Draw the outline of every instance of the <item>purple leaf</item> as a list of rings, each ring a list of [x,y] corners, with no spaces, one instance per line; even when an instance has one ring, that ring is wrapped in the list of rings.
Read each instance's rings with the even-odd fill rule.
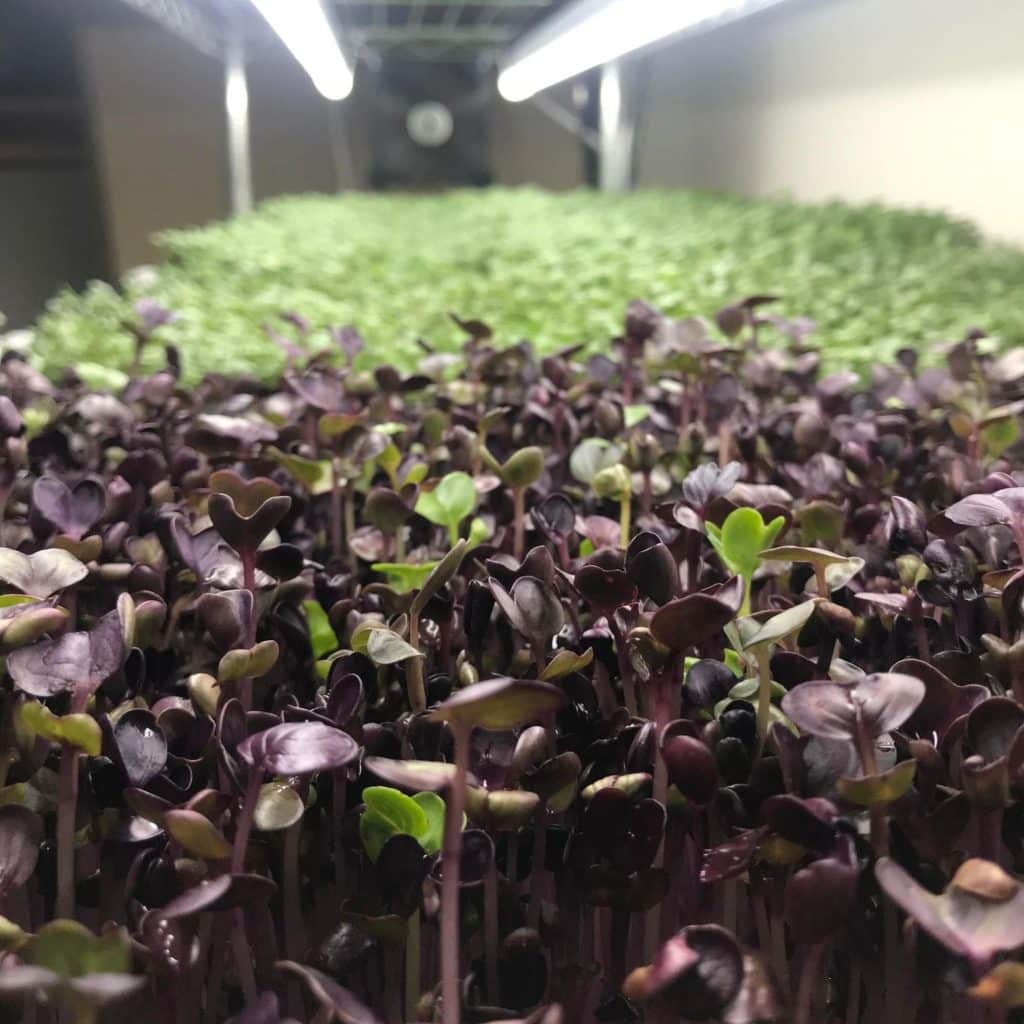
[[[63,481],[51,476],[41,476],[34,485],[32,492],[33,509],[60,532],[79,541],[99,519],[103,514],[106,498],[104,488],[95,481],[87,478],[80,481],[70,490]]]
[[[347,990],[317,969],[285,959],[276,964],[278,969],[295,975],[304,982],[313,997],[343,1024],[383,1024],[380,1018]]]
[[[304,776],[316,772],[333,770],[346,766],[358,756],[359,747],[350,735],[325,724],[316,722],[297,722],[274,726],[247,738],[238,745],[237,754],[242,760],[271,774]]]
[[[782,699],[783,712],[804,732],[827,739],[852,741],[861,735],[876,737],[896,729],[906,721],[923,700],[926,686],[915,676],[892,673],[875,673],[862,677],[850,685],[825,681],[814,681],[801,684],[788,692]]]
[[[947,520],[964,527],[987,527],[999,524],[1009,524],[1012,520],[1012,513],[1007,504],[994,495],[986,494],[973,494],[959,501],[945,510],[944,515]]]
[[[16,686],[25,693],[44,698],[72,689],[92,693],[121,666],[125,651],[122,627],[118,613],[114,611],[104,616],[90,631],[69,633],[54,640],[44,641],[12,652],[8,658],[7,668]]]
[[[31,877],[35,869],[43,836],[43,824],[38,815],[25,807],[13,804],[0,807],[0,893],[6,893],[12,888],[23,886]]]
[[[893,860],[883,857],[875,864],[875,875],[882,890],[936,940],[954,954],[966,957],[981,968],[998,953],[1016,949],[1024,944],[1024,888],[992,862],[975,859],[964,861],[943,894],[935,895],[924,888]]]

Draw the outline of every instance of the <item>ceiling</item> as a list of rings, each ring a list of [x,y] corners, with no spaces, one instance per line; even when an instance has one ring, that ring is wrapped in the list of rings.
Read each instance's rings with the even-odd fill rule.
[[[572,0],[321,0],[338,30],[342,45],[355,61],[361,60],[376,68],[384,61],[402,61],[491,64],[523,33]],[[233,19],[252,43],[268,42],[274,34],[249,0],[110,0],[74,0],[93,14],[133,11],[158,22],[199,49],[215,55],[222,48],[225,26]],[[68,0],[47,0],[60,5]]]
[[[455,62],[469,60],[490,63],[526,30],[564,4],[568,0],[400,0],[329,0],[343,40],[353,55],[373,63],[384,60]]]

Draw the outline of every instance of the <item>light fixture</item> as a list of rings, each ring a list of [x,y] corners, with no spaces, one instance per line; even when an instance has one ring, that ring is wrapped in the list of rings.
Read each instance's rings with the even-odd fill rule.
[[[353,84],[353,74],[339,46],[333,29],[321,5],[320,0],[251,0],[254,5],[307,73],[318,91],[329,100],[342,100],[350,94]]]
[[[781,3],[785,0],[578,0],[526,36],[510,53],[498,78],[498,90],[505,99],[514,102],[522,101],[551,86],[663,39],[690,30],[703,30]]]

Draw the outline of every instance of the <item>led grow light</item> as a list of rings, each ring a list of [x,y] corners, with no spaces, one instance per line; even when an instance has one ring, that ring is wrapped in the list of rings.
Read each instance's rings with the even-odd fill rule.
[[[498,90],[507,101],[522,101],[551,86],[663,39],[686,31],[707,29],[780,3],[785,0],[580,0],[528,35],[514,48],[498,78]]]
[[[257,8],[309,76],[317,90],[328,100],[343,100],[352,90],[353,74],[339,46],[333,29],[321,5],[320,0],[252,0],[253,5]]]

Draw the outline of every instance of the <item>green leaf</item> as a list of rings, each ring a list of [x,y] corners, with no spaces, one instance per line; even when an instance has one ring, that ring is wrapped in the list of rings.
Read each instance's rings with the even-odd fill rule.
[[[401,453],[394,443],[390,443],[377,457],[377,464],[387,473],[389,477],[393,478],[401,461]]]
[[[897,764],[886,772],[876,775],[852,778],[840,777],[836,784],[837,791],[844,800],[859,806],[870,807],[883,806],[899,799],[911,788],[916,772],[917,762],[911,759]]]
[[[643,421],[649,417],[651,412],[651,407],[647,404],[634,404],[624,406],[624,422],[626,429],[630,429]]]
[[[741,507],[732,511],[719,529],[709,522],[705,527],[709,540],[728,570],[749,579],[757,569],[762,551],[769,548],[785,523],[785,519],[781,516],[766,525],[759,511],[748,507]]]
[[[0,916],[0,953],[14,952],[23,947],[28,939],[28,935],[15,923],[6,917]]]
[[[425,463],[415,463],[409,467],[404,476],[400,480],[401,485],[405,486],[410,484],[417,485],[423,482],[427,477],[429,470],[429,466]]]
[[[594,649],[590,646],[581,655],[567,649],[559,650],[545,667],[539,677],[543,681],[551,681],[559,679],[586,668],[594,659]]]
[[[78,362],[74,368],[76,373],[82,380],[88,389],[96,391],[120,392],[129,382],[129,376],[116,368],[90,362]]]
[[[339,642],[326,614],[317,600],[309,599],[304,601],[302,605],[309,629],[314,658],[318,659],[338,648]]]
[[[998,458],[1020,438],[1020,428],[1017,415],[1010,415],[987,422],[981,429],[981,437],[985,452],[991,458]]]
[[[265,454],[284,469],[300,483],[314,496],[326,494],[332,490],[333,484],[330,459],[312,460],[287,453],[273,446],[265,448]]]
[[[34,965],[46,968],[65,978],[78,977],[88,972],[89,955],[95,939],[88,929],[74,921],[59,919],[46,923],[33,938],[27,950],[27,957]]]
[[[602,438],[589,438],[581,442],[574,450],[570,458],[570,470],[574,478],[582,484],[590,485],[599,472],[614,465],[620,461],[624,450],[621,446],[612,443]]]
[[[169,834],[188,852],[194,856],[208,860],[227,860],[231,855],[232,849],[231,845],[221,832],[202,814],[194,810],[176,809],[165,813],[164,818],[164,825]]]
[[[471,477],[466,473],[459,471],[445,475],[433,490],[420,492],[414,511],[437,525],[445,526],[450,530],[457,529],[460,523],[475,510],[477,503],[477,493]]]
[[[535,483],[544,472],[544,451],[535,445],[518,450],[501,466],[500,476],[504,484],[512,488],[519,489],[527,487]]]
[[[779,613],[762,623],[749,635],[745,636],[745,649],[752,650],[761,646],[775,644],[796,633],[803,628],[815,611],[816,600],[810,600],[796,605]]]
[[[475,548],[489,540],[493,536],[491,529],[483,519],[479,517],[474,517],[471,521],[467,548],[467,552]]]
[[[363,795],[365,808],[360,819],[360,837],[368,857],[375,863],[387,839],[397,834],[405,834],[417,838],[428,833],[431,824],[423,807],[412,798],[390,787],[372,786],[365,789]]]
[[[73,747],[91,756],[98,756],[102,747],[102,733],[97,722],[89,714],[77,713],[56,716],[45,706],[34,700],[28,700],[21,704],[18,713],[20,724],[31,733],[45,740]]]
[[[435,561],[414,564],[408,563],[373,563],[371,567],[372,571],[385,575],[388,579],[388,584],[399,593],[405,593],[420,588],[439,563]]]
[[[410,610],[410,616],[419,616],[433,596],[455,576],[468,549],[468,542],[463,539],[458,542],[438,563],[424,582],[419,592],[413,600]]]
[[[264,640],[248,649],[240,649],[229,651],[221,658],[218,668],[218,680],[222,683],[233,681],[248,677],[258,677],[264,675],[272,669],[277,660],[279,650],[277,642],[272,640]]]
[[[626,467],[620,463],[603,469],[596,474],[591,482],[594,492],[600,497],[609,498],[619,502],[629,494],[631,489],[631,475]]]
[[[445,802],[437,793],[428,791],[414,794],[412,798],[423,812],[427,820],[427,827],[416,837],[427,854],[432,855],[440,852],[443,841],[446,807]]]
[[[408,643],[395,632],[386,627],[382,627],[371,630],[366,639],[366,654],[375,664],[382,665],[396,664],[411,658],[423,657],[422,653]]]
[[[253,822],[255,827],[262,831],[277,831],[287,829],[301,819],[305,809],[302,799],[298,792],[284,782],[272,781],[261,786],[254,812]]]
[[[66,979],[76,978],[95,973],[127,973],[131,966],[131,951],[122,931],[115,929],[97,938],[81,924],[71,920],[57,919],[46,923],[29,941],[24,950],[24,957],[31,964],[48,969]]]

